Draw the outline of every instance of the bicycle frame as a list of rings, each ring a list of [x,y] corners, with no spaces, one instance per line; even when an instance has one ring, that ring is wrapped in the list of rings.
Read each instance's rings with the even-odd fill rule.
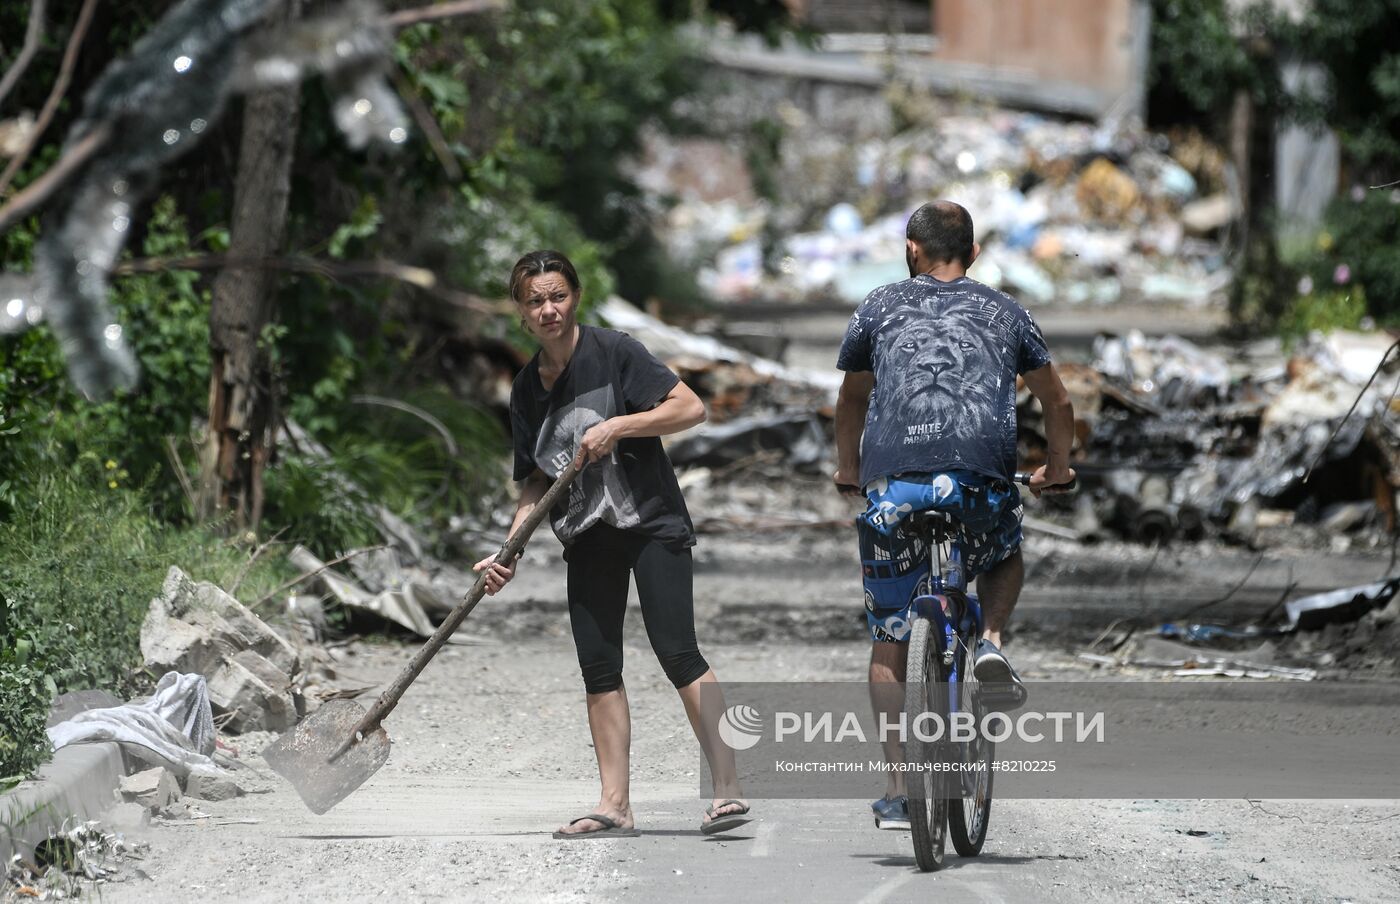
[[[949,678],[950,713],[958,711],[958,691],[962,683],[958,670],[959,657],[955,655],[958,642],[973,648],[982,632],[982,612],[976,596],[968,593],[961,545],[955,540],[948,541],[948,557],[946,570],[944,566],[942,543],[930,536],[931,569],[929,593],[916,596],[912,608],[916,616],[930,619],[939,628],[932,635],[944,664],[950,667]]]

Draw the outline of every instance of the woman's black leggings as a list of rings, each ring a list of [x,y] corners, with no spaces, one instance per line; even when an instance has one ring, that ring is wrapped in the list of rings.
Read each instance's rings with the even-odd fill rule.
[[[573,635],[587,693],[596,694],[614,690],[622,685],[624,618],[631,574],[635,576],[644,623],[652,648],[669,680],[678,688],[688,685],[706,673],[710,668],[698,650],[694,624],[691,550],[673,552],[645,536],[600,523],[586,530],[569,548],[567,572],[568,600]]]

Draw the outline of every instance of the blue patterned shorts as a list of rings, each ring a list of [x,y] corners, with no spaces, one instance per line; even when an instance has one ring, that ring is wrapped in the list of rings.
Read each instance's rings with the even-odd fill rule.
[[[929,592],[930,556],[926,542],[902,529],[901,522],[914,511],[936,509],[954,514],[960,521],[958,541],[963,550],[965,571],[969,581],[1014,554],[1021,547],[1023,507],[1017,489],[999,480],[963,470],[930,474],[906,474],[872,481],[865,487],[870,506],[857,520],[867,619],[874,641],[907,642],[911,628],[910,607],[915,598]]]

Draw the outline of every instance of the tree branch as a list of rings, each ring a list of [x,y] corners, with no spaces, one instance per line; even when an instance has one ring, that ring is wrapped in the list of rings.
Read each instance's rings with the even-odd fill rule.
[[[459,449],[450,431],[441,421],[420,407],[397,400],[371,395],[355,395],[350,398],[351,403],[380,406],[403,412],[415,416],[433,428],[440,436],[449,455],[455,458],[459,453]]]
[[[480,314],[493,316],[513,313],[513,308],[506,302],[493,302],[476,295],[440,286],[437,275],[429,270],[389,260],[341,262],[295,256],[252,259],[217,255],[194,255],[185,257],[149,258],[124,261],[113,267],[112,275],[127,275],[178,270],[261,269],[314,274],[337,281],[343,278],[381,277],[413,285],[446,302]]]
[[[26,161],[55,114],[58,106],[67,90],[77,61],[78,52],[92,19],[98,0],[85,0],[76,21],[62,60],[59,73],[26,144],[16,156],[12,158],[0,176],[0,195],[4,194],[15,176]]]
[[[0,233],[4,232],[42,205],[52,195],[79,169],[104,147],[110,136],[110,128],[104,124],[95,129],[66,151],[56,163],[40,177],[19,192],[0,208]]]
[[[389,14],[385,19],[392,28],[400,28],[426,21],[498,10],[506,7],[504,0],[455,0],[455,2],[448,2],[404,10]]]
[[[392,78],[398,93],[408,107],[430,144],[433,150],[449,179],[455,182],[463,178],[462,170],[451,150],[432,111],[425,105],[414,87],[396,66],[392,71]]]
[[[29,14],[24,42],[19,53],[10,67],[0,79],[0,104],[4,99],[20,79],[37,52],[43,34],[46,0],[32,0]]]
[[[276,543],[278,538],[289,528],[285,526],[280,529],[270,538],[255,548],[247,561],[242,566],[227,591],[230,596],[236,597],[239,587],[253,565],[264,552]]]

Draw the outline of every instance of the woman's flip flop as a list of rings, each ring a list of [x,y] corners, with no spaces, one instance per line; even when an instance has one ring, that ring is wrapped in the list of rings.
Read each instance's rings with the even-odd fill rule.
[[[729,799],[707,808],[706,814],[710,818],[701,824],[701,833],[708,835],[729,832],[753,820],[748,815],[750,807],[738,800]],[[715,811],[726,806],[740,806],[742,810],[715,816]]]
[[[603,814],[590,813],[570,821],[569,826],[585,820],[594,820],[604,827],[601,828],[571,833],[555,831],[551,837],[561,840],[573,840],[600,837],[637,837],[641,835],[640,831],[634,828],[626,828],[621,826],[613,819]]]

